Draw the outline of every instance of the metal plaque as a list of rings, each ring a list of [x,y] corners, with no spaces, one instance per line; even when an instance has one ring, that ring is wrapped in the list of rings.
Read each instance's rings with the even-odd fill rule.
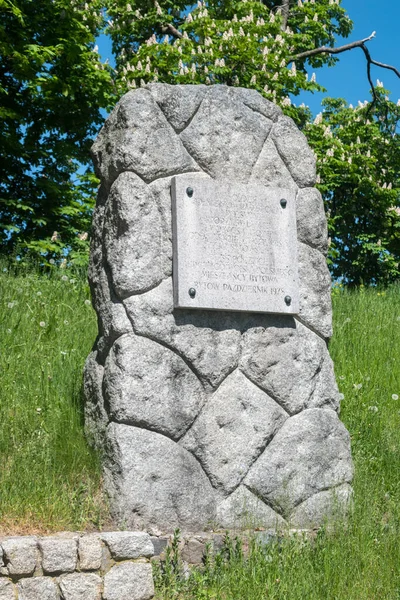
[[[269,188],[257,183],[244,184],[233,181],[214,181],[201,175],[190,174],[172,178],[173,253],[174,306],[179,308],[294,314],[299,312],[299,294],[296,227],[295,194],[293,190],[278,188]]]

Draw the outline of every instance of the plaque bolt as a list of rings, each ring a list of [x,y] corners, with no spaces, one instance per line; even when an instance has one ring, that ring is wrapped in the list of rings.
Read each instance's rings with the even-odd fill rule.
[[[196,294],[196,292],[195,288],[190,288],[188,293],[191,298],[194,298]]]
[[[284,300],[287,306],[288,304],[288,307],[291,303],[291,298],[288,294],[287,296],[285,296]]]
[[[281,199],[280,202],[280,206],[281,204],[282,208],[286,208],[287,204],[287,200],[285,199]]]
[[[193,195],[194,191],[192,187],[188,187],[186,190],[187,195],[191,198]]]

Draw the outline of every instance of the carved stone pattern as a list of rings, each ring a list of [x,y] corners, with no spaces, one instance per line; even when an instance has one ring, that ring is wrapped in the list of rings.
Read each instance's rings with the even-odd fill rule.
[[[102,182],[94,218],[89,276],[100,332],[85,369],[86,427],[94,443],[105,448],[105,480],[115,518],[126,527],[143,528],[156,535],[178,527],[193,531],[217,524],[226,527],[243,524],[251,517],[262,527],[293,521],[298,526],[320,523],[330,511],[331,502],[347,504],[351,496],[352,465],[348,433],[338,418],[339,395],[326,343],[331,334],[330,280],[324,256],[327,245],[326,222],[321,195],[312,187],[315,182],[315,158],[302,133],[278,108],[254,91],[220,86],[175,86],[152,84],[124,96],[112,112],[92,149],[96,171]],[[232,178],[242,182],[258,181],[267,186],[291,188],[297,192],[298,249],[300,276],[300,311],[298,317],[232,312],[174,310],[172,291],[171,177],[192,172],[217,179]],[[330,501],[329,490],[339,490]]]

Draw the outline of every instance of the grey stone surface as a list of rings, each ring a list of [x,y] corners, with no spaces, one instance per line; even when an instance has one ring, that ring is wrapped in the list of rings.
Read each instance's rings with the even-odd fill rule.
[[[111,419],[115,421],[138,426],[157,431],[178,440],[185,432],[198,414],[205,400],[202,386],[193,372],[178,355],[162,345],[141,336],[127,335],[119,338],[112,347],[106,363],[104,385],[105,396],[109,406]]]
[[[85,432],[89,443],[95,447],[100,451],[102,447],[105,429],[108,423],[109,418],[105,408],[102,389],[104,372],[104,367],[97,361],[98,351],[92,351],[89,355],[86,361],[84,369],[83,389],[85,401],[84,412],[85,410]]]
[[[174,178],[178,179],[186,177],[186,174],[171,177],[161,178],[150,183],[149,187],[153,195],[160,213],[161,223],[161,253],[163,257],[162,263],[163,269],[163,276],[168,277],[172,275],[172,258],[173,254],[172,239],[172,223],[171,200],[171,183]],[[208,180],[210,177],[206,173],[198,172],[195,177]]]
[[[328,232],[326,219],[322,197],[319,191],[315,188],[304,188],[299,190],[296,200],[297,232],[298,240],[315,248],[324,254],[326,254],[328,247]]]
[[[15,537],[3,540],[2,545],[4,554],[5,562],[7,566],[9,574],[14,576],[27,576],[32,575],[36,567],[38,560],[38,550],[36,537]]]
[[[351,481],[353,473],[353,469],[350,451],[350,436],[332,409],[307,409],[287,420],[261,456],[252,467],[244,481],[245,485],[284,515],[289,515],[295,507],[317,493]]]
[[[0,568],[4,567],[4,565],[3,550],[0,544]]]
[[[127,94],[114,109],[92,149],[97,173],[102,178],[93,223],[89,277],[100,332],[85,368],[86,429],[97,446],[104,449],[104,475],[113,513],[121,527],[141,528],[157,535],[179,527],[184,531],[204,529],[216,521],[217,509],[225,523],[244,516],[236,499],[248,501],[267,525],[285,517],[317,518],[329,509],[324,493],[349,483],[352,469],[347,433],[333,412],[339,408],[339,397],[326,341],[331,335],[330,279],[326,264],[327,230],[320,193],[313,189],[315,178],[315,157],[294,122],[254,90],[222,86],[175,86],[153,84]],[[173,260],[172,180],[181,185],[195,175],[196,186],[223,185],[232,191],[213,214],[208,204],[198,214],[197,233],[204,238],[208,219],[220,218],[222,224],[196,257],[209,263],[197,279],[196,286],[215,281],[214,259],[218,251],[227,250],[222,270],[230,277],[258,276],[251,267],[267,246],[272,261],[286,263],[281,246],[265,233],[276,228],[274,213],[266,224],[267,207],[259,206],[260,219],[252,216],[255,205],[241,211],[234,198],[244,184],[260,185],[267,201],[273,193],[296,197],[297,237],[292,233],[289,242],[299,258],[299,313],[295,316],[252,312],[250,305],[212,305],[225,310],[174,307],[172,278],[177,270]],[[253,252],[237,252],[238,261],[228,262],[233,249],[242,250],[250,238]],[[268,264],[259,265],[262,277],[275,277]],[[278,280],[254,282],[284,290]],[[112,562],[105,546],[102,567],[109,569]],[[222,223],[223,211],[229,212],[228,228]],[[236,220],[239,230],[232,235]]]
[[[197,564],[201,564],[205,553],[205,544],[197,539],[189,539],[185,544],[182,550],[181,556],[184,561],[192,565]]]
[[[314,154],[309,146],[306,138],[289,117],[282,116],[274,126],[271,133],[271,137],[275,144],[279,153],[299,187],[308,187],[315,185],[316,175],[316,159]]]
[[[248,182],[252,169],[262,149],[264,143],[272,127],[272,121],[261,114],[251,109],[242,102],[242,98],[236,96],[235,89],[225,86],[212,86],[203,100],[199,109],[189,124],[179,136],[189,153],[203,170],[214,178],[232,178],[238,181]]]
[[[231,528],[238,529],[277,528],[282,527],[286,525],[286,520],[244,486],[241,485],[229,496],[220,502],[217,507],[217,522],[220,527],[231,529]]]
[[[177,173],[200,170],[186,151],[171,125],[170,125],[149,91],[144,89],[139,89],[134,92],[130,92],[122,98],[111,113],[92,148],[92,155],[98,176],[111,185],[118,175],[126,171],[132,171],[147,181]]]
[[[323,491],[315,494],[298,506],[294,510],[290,517],[290,523],[292,527],[303,528],[317,527],[343,517],[349,510],[351,506],[353,494],[350,484],[344,484],[329,490]]]
[[[108,429],[108,455],[111,460],[106,465],[105,473],[107,486],[111,493],[112,503],[115,516],[129,528],[136,529],[146,528],[151,533],[171,532],[178,527],[191,531],[202,530],[215,516],[214,493],[210,483],[196,459],[187,451],[174,442],[162,435],[139,428],[112,423]]]
[[[17,586],[18,592],[18,600],[60,600],[60,596],[58,587],[51,577],[33,577],[31,578],[23,579],[19,581]],[[0,598],[2,598],[0,592]],[[13,595],[12,598],[16,598]]]
[[[289,317],[270,317],[263,327],[251,327],[244,333],[240,368],[250,380],[263,389],[290,414],[295,414],[308,407],[330,407],[335,409],[338,407],[339,395],[334,375],[332,363],[325,342],[301,323]]]
[[[151,540],[153,545],[154,551],[154,556],[158,556],[164,551],[168,544],[168,542],[167,538],[163,537],[151,536]]]
[[[305,244],[299,242],[298,247],[298,253],[300,284],[300,309],[299,316],[301,320],[313,330],[323,337],[329,339],[332,335],[332,316],[331,293],[331,280],[330,276],[324,255],[316,249],[312,248]]]
[[[198,109],[207,92],[207,86],[203,85],[196,85],[192,86],[182,85],[173,85],[152,83],[147,86],[159,106],[169,122],[176,132],[181,132],[189,123]]]
[[[148,600],[154,597],[154,587],[152,575],[152,568],[150,564],[140,563],[130,563],[128,562],[114,566],[105,576],[103,596],[104,600]]]
[[[125,172],[120,175],[111,187],[105,215],[104,230],[104,239],[106,258],[112,277],[112,285],[120,299],[136,293],[142,293],[160,283],[163,271],[161,247],[161,229],[160,214],[155,199],[146,183],[132,172]]]
[[[277,121],[282,114],[282,111],[279,106],[269,101],[262,96],[254,89],[242,88],[236,88],[234,93],[235,99],[242,101],[244,105],[254,111],[259,113],[273,121]]]
[[[296,191],[298,189],[296,184],[288,169],[279,154],[273,141],[268,137],[252,171],[250,181],[257,181],[268,187],[280,187]]]
[[[228,312],[206,311],[182,311],[174,310],[173,299],[172,279],[170,277],[155,289],[143,295],[130,297],[124,303],[135,330],[138,334],[149,337],[170,347],[191,364],[201,381],[215,387],[236,367],[239,359],[240,350],[241,324],[234,315]]]
[[[68,575],[64,575],[59,578],[59,583],[63,598],[63,600],[101,600],[101,594],[102,580],[99,575],[92,573],[72,573]]]
[[[112,556],[116,560],[120,560],[135,559],[141,557],[145,557],[149,558],[154,555],[154,547],[149,535],[144,532],[120,531],[122,532],[111,532],[102,534],[102,538],[109,548]]]
[[[216,489],[220,489],[225,493],[230,493],[239,485],[252,464],[265,448],[268,443],[287,418],[287,413],[266,394],[252,383],[237,369],[221,385],[207,403],[191,428],[180,443],[196,456]]]
[[[8,580],[1,578],[0,581],[0,600],[16,600],[15,588],[13,584],[10,580]]]
[[[173,278],[174,282],[174,304],[178,308],[223,310],[252,312],[296,314],[299,310],[299,294],[296,235],[296,208],[294,191],[283,188],[268,188],[256,182],[245,184],[207,179],[191,174],[184,177],[174,178],[171,185],[174,240]],[[187,193],[188,188],[193,191],[190,198]],[[283,198],[286,203],[285,208],[280,204]],[[194,295],[190,295],[189,290],[194,290]],[[292,301],[286,302],[288,296]]]
[[[79,564],[80,569],[84,571],[93,570],[97,570],[101,568],[102,558],[102,545],[100,536],[97,534],[92,534],[88,535],[85,535],[79,538],[78,546]]]
[[[73,572],[77,566],[77,536],[69,538],[67,537],[42,538],[39,540],[39,544],[42,555],[42,563],[44,574],[63,573]]]

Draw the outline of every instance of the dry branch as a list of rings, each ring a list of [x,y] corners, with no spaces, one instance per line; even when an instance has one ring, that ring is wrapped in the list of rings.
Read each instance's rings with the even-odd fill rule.
[[[298,54],[289,58],[287,63],[311,57],[316,55],[325,53],[328,54],[338,54],[357,48],[361,48],[363,51],[367,60],[367,75],[371,88],[373,99],[370,108],[370,110],[377,100],[377,96],[371,75],[371,64],[375,65],[379,67],[391,70],[400,78],[400,71],[395,67],[373,60],[369,50],[365,44],[375,37],[376,33],[375,30],[370,36],[364,39],[353,42],[337,48],[333,48],[324,46]]]

